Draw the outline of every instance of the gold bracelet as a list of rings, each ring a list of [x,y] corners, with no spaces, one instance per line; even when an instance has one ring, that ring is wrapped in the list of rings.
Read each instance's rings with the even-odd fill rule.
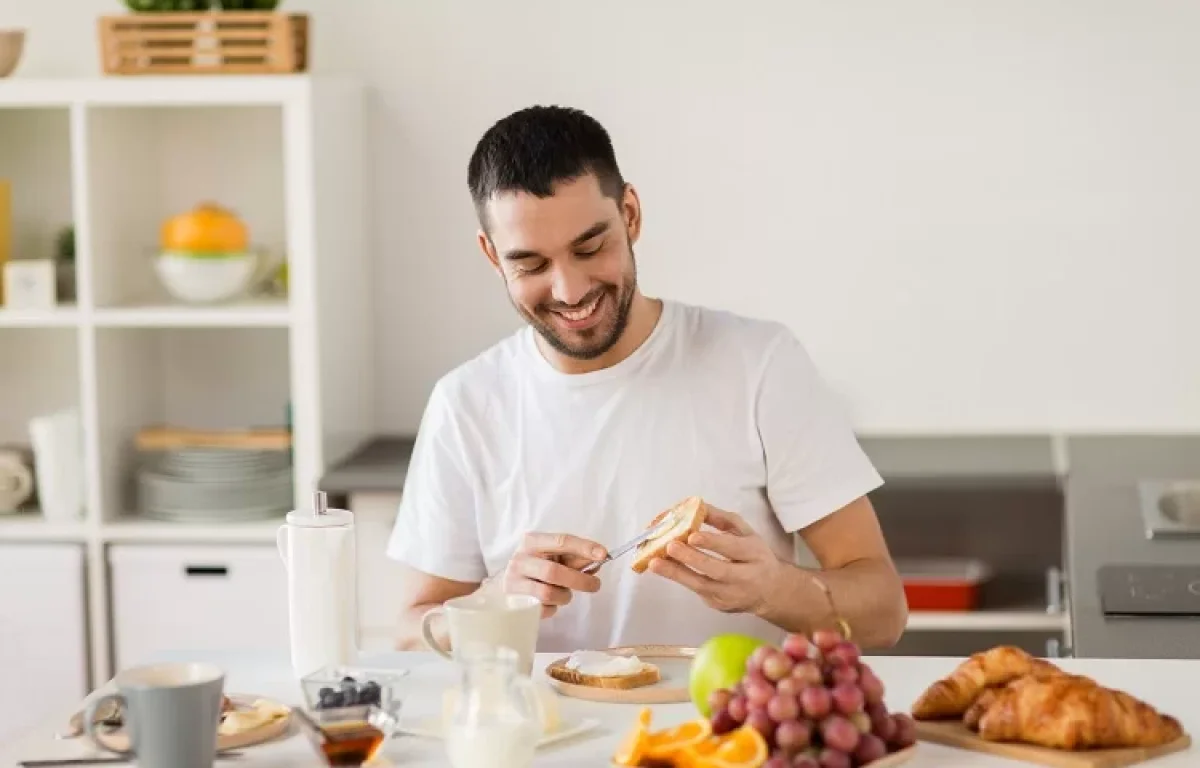
[[[835,623],[841,632],[843,639],[848,641],[851,640],[851,628],[847,621],[840,615],[835,604],[832,591],[824,581],[814,573],[808,572],[813,581],[821,590],[824,594],[829,604],[832,615]]]

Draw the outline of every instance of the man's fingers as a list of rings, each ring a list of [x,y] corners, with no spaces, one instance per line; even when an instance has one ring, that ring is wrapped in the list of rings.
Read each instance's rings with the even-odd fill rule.
[[[506,591],[511,594],[526,594],[536,597],[545,606],[560,606],[568,604],[572,597],[572,592],[564,588],[548,584],[522,576],[518,576],[511,579],[507,585]]]
[[[649,565],[649,570],[655,574],[673,581],[702,596],[711,595],[716,584],[709,578],[667,558],[654,558]]]
[[[744,536],[753,533],[752,527],[740,516],[735,513],[710,506],[706,510],[705,523],[717,529],[725,532]]]
[[[709,551],[735,562],[747,562],[753,560],[755,553],[755,540],[748,537],[724,532],[699,531],[688,536],[687,543],[695,548]]]
[[[527,556],[517,558],[514,562],[515,570],[518,575],[552,586],[587,592],[597,592],[600,586],[600,581],[595,575],[585,574],[556,561],[535,557]]]
[[[690,569],[718,582],[727,580],[731,566],[729,562],[717,559],[681,542],[671,542],[668,546],[666,552],[669,557]]]
[[[604,547],[593,541],[569,534],[561,533],[543,533],[533,532],[527,534],[524,541],[523,549],[528,553],[538,555],[571,556],[584,559],[590,562],[602,559],[607,555]]]

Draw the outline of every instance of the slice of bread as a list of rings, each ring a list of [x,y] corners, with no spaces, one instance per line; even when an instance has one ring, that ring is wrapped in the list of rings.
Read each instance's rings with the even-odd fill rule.
[[[635,552],[632,569],[636,574],[645,572],[654,558],[665,556],[668,544],[673,541],[685,541],[690,534],[700,529],[706,519],[707,505],[700,497],[693,496],[687,498],[656,516],[646,528],[652,528],[667,516],[674,516],[674,521],[666,530],[642,543]]]
[[[612,689],[631,689],[655,684],[661,680],[661,674],[657,666],[643,661],[640,667],[635,671],[612,675],[602,675],[588,674],[557,663],[547,669],[547,674],[557,680],[569,684]]]

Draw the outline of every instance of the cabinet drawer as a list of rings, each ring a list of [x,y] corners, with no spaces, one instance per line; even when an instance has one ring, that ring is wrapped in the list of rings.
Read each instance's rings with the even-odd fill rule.
[[[288,657],[287,585],[284,566],[275,546],[252,545],[192,546],[160,545],[113,545],[108,552],[112,592],[114,655],[118,670],[150,661],[161,652],[203,652],[272,651]]]
[[[0,592],[0,676],[3,680],[4,695],[0,697],[0,746],[10,742],[54,714],[77,704],[87,692],[87,662],[84,555],[82,546],[73,544],[31,544],[0,544],[0,571],[7,585]]]

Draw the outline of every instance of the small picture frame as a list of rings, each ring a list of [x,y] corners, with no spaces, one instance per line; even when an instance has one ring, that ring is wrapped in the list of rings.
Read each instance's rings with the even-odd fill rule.
[[[14,310],[45,310],[55,308],[57,301],[57,274],[54,259],[18,259],[4,263],[4,285],[3,308]]]

